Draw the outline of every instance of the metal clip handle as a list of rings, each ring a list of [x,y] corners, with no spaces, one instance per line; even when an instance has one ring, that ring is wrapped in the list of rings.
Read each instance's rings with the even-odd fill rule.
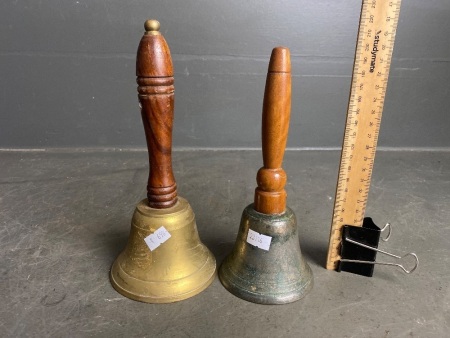
[[[371,264],[388,265],[400,267],[405,273],[409,274],[413,272],[418,267],[419,261],[417,255],[414,253],[408,253],[403,256],[399,256],[382,250],[380,249],[369,246],[353,240],[349,238],[345,238],[345,240],[356,245],[363,247],[367,249],[373,250],[384,254],[398,259],[402,259],[407,256],[412,255],[415,259],[415,264],[412,269],[408,270],[402,265],[397,263],[365,261],[361,260],[341,259],[340,261],[343,262],[358,263]],[[388,222],[385,227],[381,231],[389,227],[389,232],[387,237],[382,241],[386,241],[389,239],[391,232],[390,224]]]
[[[387,242],[389,239],[391,235],[391,229],[392,231],[391,225],[390,223],[386,223],[386,225],[379,231],[381,232],[386,231],[384,230],[388,229],[388,233],[386,237],[385,238],[381,237],[381,240],[385,242]]]

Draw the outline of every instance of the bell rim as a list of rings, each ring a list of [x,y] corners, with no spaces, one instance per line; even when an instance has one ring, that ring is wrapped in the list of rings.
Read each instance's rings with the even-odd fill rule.
[[[266,305],[279,305],[291,303],[299,300],[305,297],[312,289],[314,284],[314,280],[311,268],[306,263],[306,267],[305,271],[309,278],[306,283],[302,283],[300,287],[284,291],[273,293],[275,292],[256,292],[251,290],[242,283],[233,283],[234,280],[247,281],[244,279],[232,272],[232,270],[227,267],[227,261],[225,260],[220,267],[218,273],[219,279],[224,287],[232,294],[244,300],[254,303]],[[284,286],[299,284],[297,279],[297,283],[288,283],[282,286]]]
[[[146,303],[171,303],[184,300],[192,297],[200,293],[209,287],[214,280],[217,274],[217,269],[215,257],[211,253],[203,266],[193,274],[205,273],[201,270],[206,270],[209,268],[211,271],[208,278],[201,284],[197,287],[188,291],[170,296],[157,297],[153,296],[147,296],[130,291],[123,287],[119,280],[115,278],[114,273],[117,269],[121,269],[120,264],[120,259],[121,255],[115,260],[110,269],[109,277],[111,284],[116,291],[127,298]],[[159,287],[155,284],[171,284],[175,281],[171,281],[151,282],[147,282],[155,285],[155,289]],[[180,281],[186,278],[192,277],[192,274],[183,278],[176,280]]]

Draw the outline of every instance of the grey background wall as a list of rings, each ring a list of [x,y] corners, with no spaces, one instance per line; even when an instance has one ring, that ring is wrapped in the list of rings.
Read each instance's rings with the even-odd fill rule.
[[[175,66],[176,96],[174,143],[176,147],[258,147],[260,143],[260,114],[268,59],[272,48],[280,44],[291,48],[294,76],[291,126],[288,146],[293,147],[340,147],[344,127],[361,0],[221,1],[217,0],[199,1],[89,1],[85,0],[61,1],[5,1],[0,2],[0,148],[99,147],[145,147],[137,100],[134,70],[135,54],[146,18],[156,18],[162,23],[161,30],[170,46]],[[450,117],[448,104],[450,91],[450,2],[446,0],[403,0],[379,144],[386,147],[450,147]]]

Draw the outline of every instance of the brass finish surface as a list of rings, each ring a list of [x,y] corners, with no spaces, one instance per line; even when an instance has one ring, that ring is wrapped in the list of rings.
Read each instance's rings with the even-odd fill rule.
[[[148,35],[160,35],[161,33],[159,32],[160,26],[160,25],[159,21],[155,20],[147,20],[144,25],[145,30],[146,30],[145,34]]]
[[[155,20],[147,20],[144,25],[146,32],[141,39],[137,52],[136,67],[139,100],[148,149],[149,161],[149,175],[147,187],[147,197],[137,205],[131,223],[131,230],[125,250],[118,257],[111,268],[110,277],[113,287],[124,296],[139,301],[153,303],[165,303],[179,301],[198,294],[211,284],[216,273],[216,263],[213,255],[200,240],[197,230],[194,213],[186,200],[177,196],[177,187],[172,168],[172,133],[174,110],[174,89],[173,66],[167,42],[159,32],[160,24]],[[153,234],[162,227],[169,233],[170,237],[165,232],[164,243],[151,242],[160,246],[147,245],[145,238]],[[161,239],[159,231],[150,240]]]
[[[219,270],[219,277],[223,285],[232,293],[241,298],[255,303],[266,304],[283,304],[292,302],[300,299],[312,289],[313,283],[313,278],[311,270],[302,256],[298,240],[298,233],[295,215],[288,206],[282,215],[265,215],[254,210],[254,205],[250,204],[243,212],[240,227],[232,253],[225,259]],[[273,238],[268,252],[246,242],[249,229]]]
[[[132,219],[130,235],[125,250],[118,256],[111,269],[110,277],[112,285],[118,292],[127,297],[139,301],[151,303],[166,303],[178,301],[194,296],[208,287],[214,281],[216,266],[215,259],[211,252],[202,244],[198,235],[194,214],[189,204],[184,198],[178,197],[177,203],[171,208],[161,209],[149,208],[146,198],[137,205]],[[143,239],[154,232],[163,225],[172,236],[152,252]]]

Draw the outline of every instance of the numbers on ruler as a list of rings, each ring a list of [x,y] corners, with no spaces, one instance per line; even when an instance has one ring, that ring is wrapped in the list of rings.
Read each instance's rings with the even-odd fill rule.
[[[335,268],[338,260],[342,226],[346,224],[360,225],[364,216],[372,171],[386,88],[401,0],[363,0],[362,11],[353,74],[350,100],[348,108],[346,125],[336,195],[327,264],[327,268]]]

